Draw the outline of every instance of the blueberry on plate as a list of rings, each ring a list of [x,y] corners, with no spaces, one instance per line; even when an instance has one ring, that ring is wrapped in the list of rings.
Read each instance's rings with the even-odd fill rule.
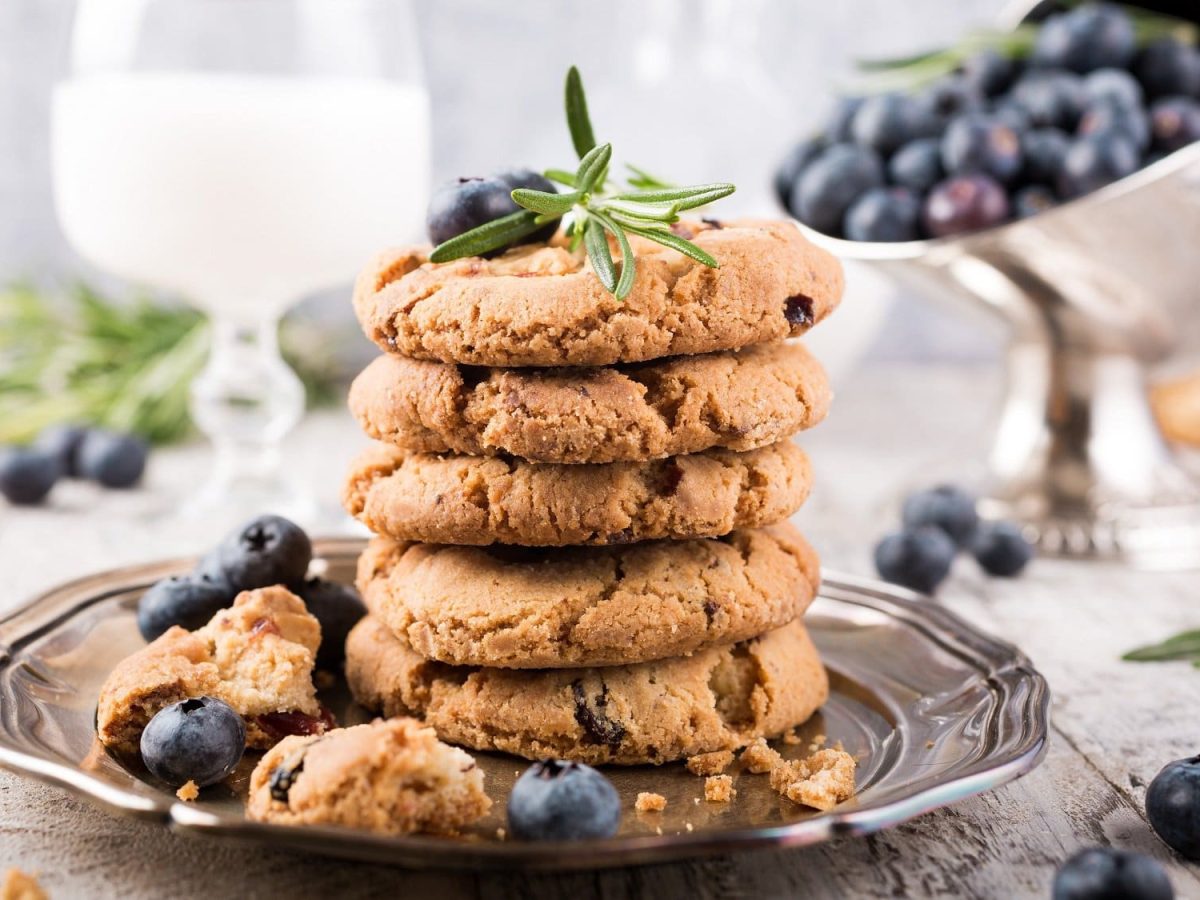
[[[297,593],[303,599],[308,610],[319,622],[321,629],[321,641],[316,662],[321,668],[333,669],[344,660],[346,638],[355,624],[366,615],[366,608],[358,594],[353,588],[319,578],[306,580],[299,588]]]
[[[1126,109],[1137,109],[1142,107],[1144,100],[1144,92],[1138,80],[1125,69],[1105,68],[1090,73],[1083,79],[1083,90],[1087,103],[1110,103]]]
[[[1014,193],[1012,201],[1013,214],[1016,219],[1023,219],[1031,217],[1046,211],[1058,205],[1058,198],[1051,189],[1043,185],[1034,184],[1024,187]]]
[[[1083,114],[1078,125],[1076,135],[1083,137],[1111,133],[1124,136],[1133,142],[1140,154],[1150,147],[1151,128],[1148,116],[1141,107],[1120,107],[1108,101],[1088,107]]]
[[[993,49],[989,48],[967,58],[962,65],[962,73],[964,78],[986,96],[995,97],[1006,91],[1011,84],[1016,70],[1016,63]]]
[[[1070,72],[1034,70],[1021,78],[1013,88],[1012,99],[1027,115],[1033,127],[1056,127],[1069,130],[1074,128],[1082,111],[1085,100],[1081,79]]]
[[[61,473],[59,456],[31,447],[10,447],[0,451],[0,494],[12,505],[36,505],[43,501],[57,482]]]
[[[1183,856],[1191,860],[1200,860],[1200,756],[1169,763],[1157,774],[1148,787],[1145,800],[1147,816],[1153,829],[1162,840]]]
[[[1174,893],[1167,874],[1156,861],[1145,855],[1103,847],[1092,847],[1080,851],[1068,859],[1059,869],[1054,880],[1052,894],[1053,900],[1172,900]]]
[[[919,198],[913,191],[903,187],[883,187],[871,189],[858,198],[847,211],[844,227],[846,238],[855,241],[895,242],[916,240],[920,237],[919,228],[921,205]]]
[[[1022,135],[1022,153],[1025,167],[1023,175],[1029,181],[1044,184],[1053,184],[1059,175],[1064,157],[1071,144],[1070,136],[1058,128],[1038,128],[1029,131]]]
[[[959,546],[964,546],[973,537],[979,522],[974,496],[959,487],[943,484],[930,489],[918,491],[905,498],[902,505],[902,522],[906,528],[916,528],[922,526],[933,526],[939,528]]]
[[[507,806],[507,815],[511,833],[518,839],[560,841],[610,837],[616,833],[620,817],[620,802],[618,794],[611,782],[594,768],[580,763],[556,760],[535,762],[518,778],[511,791]]]
[[[1153,98],[1175,95],[1186,95],[1195,96],[1200,94],[1200,50],[1173,37],[1168,36],[1156,39],[1147,44],[1139,54],[1133,66],[1133,71],[1148,97]]]
[[[511,197],[512,187],[497,178],[461,178],[444,185],[433,193],[427,210],[426,223],[429,239],[435,246],[489,222],[517,212],[520,208]],[[530,235],[521,242],[528,242],[534,239]],[[496,255],[504,251],[497,250],[491,255]]]
[[[988,175],[1003,183],[1011,182],[1020,174],[1023,163],[1021,143],[1016,132],[1007,125],[983,114],[974,113],[961,116],[951,122],[942,137],[941,150],[943,167],[948,174],[957,175],[979,173]]]
[[[186,576],[174,576],[157,582],[142,595],[138,605],[137,622],[140,633],[146,641],[153,641],[170,628],[177,625],[191,631],[203,626],[220,610],[230,605],[234,599],[227,584],[194,574]]]
[[[978,111],[983,108],[985,100],[983,93],[975,83],[962,74],[954,74],[938,79],[920,96],[939,121],[945,121],[966,113]]]
[[[828,148],[807,166],[794,186],[789,206],[800,220],[817,230],[835,236],[840,236],[844,217],[852,202],[871,188],[882,186],[884,179],[882,162],[874,152],[862,147],[840,144]]]
[[[1133,141],[1119,132],[1103,132],[1076,140],[1065,154],[1057,182],[1057,189],[1060,196],[1069,198],[1081,196],[1125,177],[1138,169],[1140,162],[1138,151]]]
[[[234,593],[275,585],[299,586],[303,581],[312,558],[312,547],[308,536],[299,526],[287,519],[276,515],[264,515],[250,521],[224,539],[217,549],[216,559],[219,565],[219,571]],[[209,562],[199,570],[212,575],[210,568],[213,563]]]
[[[914,138],[935,133],[937,129],[937,120],[931,109],[915,97],[897,93],[886,93],[867,98],[855,114],[851,129],[854,140],[859,145],[873,150],[885,156]]]
[[[68,424],[51,426],[43,430],[33,443],[33,447],[57,458],[59,462],[60,471],[63,477],[78,477],[78,451],[87,429],[81,426]]]
[[[923,213],[923,222],[926,231],[934,237],[941,237],[983,229],[1003,223],[1009,219],[1010,209],[1008,197],[1001,185],[990,177],[980,174],[971,174],[948,179],[935,186],[926,198]]]
[[[993,119],[1006,125],[1021,136],[1033,126],[1032,119],[1029,113],[1013,99],[1005,98],[996,104],[990,113]]]
[[[874,560],[877,572],[883,580],[923,593],[933,593],[948,574],[957,552],[956,544],[940,529],[932,526],[921,526],[885,536],[874,548]]]
[[[801,141],[792,148],[777,168],[772,182],[779,203],[787,209],[793,188],[802,171],[828,146],[823,136],[814,136]]]
[[[125,489],[137,485],[141,480],[145,470],[148,454],[148,445],[143,439],[135,435],[96,429],[86,431],[78,449],[78,472],[81,477],[94,481],[107,488]]]
[[[512,168],[497,171],[491,177],[505,184],[510,191],[522,188],[540,191],[547,193],[558,193],[557,188],[554,183],[539,173],[527,168]],[[556,220],[548,223],[542,228],[523,239],[520,243],[532,243],[548,241],[555,234],[558,229],[560,222]]]
[[[1049,16],[1039,28],[1032,55],[1033,64],[1049,67],[1061,67],[1084,73],[1107,67],[1126,68],[1136,53],[1136,37],[1133,23],[1126,13],[1114,5],[1102,3],[1093,3],[1081,6],[1068,12]]]
[[[1167,153],[1172,152],[1200,139],[1200,103],[1187,97],[1167,97],[1155,102],[1151,108],[1151,128],[1153,143],[1156,149]]]
[[[939,138],[930,137],[916,139],[898,149],[889,160],[887,167],[888,176],[892,183],[917,192],[925,192],[944,177],[941,159],[941,142]]]
[[[831,143],[845,143],[853,140],[852,131],[852,124],[855,116],[866,98],[850,96],[848,97],[839,97],[833,111],[828,120],[826,131],[827,140]]]
[[[208,697],[199,697],[178,702],[159,711],[150,721],[141,735],[140,750],[143,761],[152,774],[173,787],[178,787],[191,780],[201,787],[218,782],[228,776],[238,764],[245,750],[246,732],[244,720],[224,701]]]
[[[982,568],[989,574],[1002,577],[1014,577],[1024,569],[1034,555],[1034,549],[1017,524],[1006,521],[980,523],[971,541],[971,551]]]

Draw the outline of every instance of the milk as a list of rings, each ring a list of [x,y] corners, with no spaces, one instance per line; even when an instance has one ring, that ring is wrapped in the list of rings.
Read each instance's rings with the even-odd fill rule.
[[[134,72],[86,76],[59,85],[53,103],[53,163],[56,203],[62,227],[74,248],[89,262],[122,278],[176,292],[213,314],[254,322],[275,315],[307,293],[350,281],[374,250],[418,238],[427,201],[430,133],[428,94],[416,86],[355,79]]]

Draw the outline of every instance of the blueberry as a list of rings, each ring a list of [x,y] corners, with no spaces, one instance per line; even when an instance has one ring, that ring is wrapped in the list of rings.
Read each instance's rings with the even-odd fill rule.
[[[971,551],[982,568],[989,574],[1002,577],[1013,577],[1020,573],[1033,557],[1034,549],[1017,524],[1005,521],[981,523],[971,541]]]
[[[1022,137],[1022,153],[1025,165],[1024,176],[1027,180],[1041,184],[1053,184],[1059,175],[1064,157],[1072,141],[1065,132],[1054,128],[1039,128],[1026,132]]]
[[[793,188],[790,206],[799,219],[819,231],[836,236],[840,235],[844,217],[851,203],[869,189],[883,185],[883,167],[878,156],[868,149],[843,144],[829,147],[807,167]]]
[[[33,447],[15,448],[0,450],[0,493],[10,503],[16,505],[35,505],[42,502],[59,479],[61,473],[59,456]]]
[[[825,139],[819,135],[803,140],[794,146],[777,168],[773,182],[775,192],[780,204],[787,208],[793,187],[803,171],[827,146]]]
[[[1173,37],[1167,36],[1152,41],[1138,54],[1133,70],[1148,97],[1153,98],[1174,95],[1186,95],[1195,96],[1200,94],[1200,50]]]
[[[936,131],[937,123],[931,109],[916,98],[898,93],[886,93],[867,98],[856,113],[852,123],[852,134],[856,143],[886,156],[905,143],[917,137],[930,135]]]
[[[955,544],[941,529],[929,525],[892,534],[883,538],[874,548],[874,561],[878,573],[884,580],[924,593],[932,593],[948,574],[957,551]]]
[[[202,787],[218,782],[228,776],[238,764],[245,750],[246,731],[243,719],[224,701],[207,696],[180,701],[159,711],[150,721],[141,735],[140,748],[143,761],[152,774],[172,786],[179,786],[190,780]]]
[[[435,245],[517,211],[521,208],[511,198],[512,187],[496,178],[461,178],[443,186],[433,193],[427,211],[426,224],[430,241]],[[533,237],[526,237],[522,242],[529,242]],[[493,255],[504,251],[496,250]]]
[[[993,49],[988,48],[966,59],[961,67],[964,78],[986,97],[997,97],[1011,85],[1015,72],[1014,62]]]
[[[1097,3],[1081,6],[1068,12],[1048,17],[1038,31],[1032,55],[1033,63],[1041,66],[1062,67],[1083,73],[1106,67],[1126,68],[1136,53],[1136,38],[1133,24],[1128,15],[1114,5]]]
[[[78,451],[87,430],[81,426],[68,424],[52,426],[42,431],[34,442],[33,447],[59,459],[60,474],[64,477],[78,477]]]
[[[926,231],[933,236],[940,237],[991,227],[1008,220],[1010,213],[1009,200],[1002,187],[993,179],[984,175],[965,175],[949,179],[936,185],[925,200],[923,220]]]
[[[228,585],[202,576],[190,575],[171,577],[157,582],[142,595],[138,605],[137,622],[140,633],[146,641],[152,641],[173,626],[178,625],[190,631],[205,625],[220,610],[230,605],[233,599]]]
[[[860,97],[839,97],[826,126],[826,139],[832,143],[846,143],[853,140],[852,131],[852,126],[854,118],[866,98]]]
[[[1070,130],[1074,128],[1082,111],[1085,99],[1081,78],[1068,72],[1038,70],[1030,73],[1019,80],[1012,91],[1012,100],[1028,115],[1031,125],[1035,127],[1051,126]]]
[[[1107,68],[1094,71],[1083,79],[1083,90],[1087,103],[1111,103],[1123,108],[1140,108],[1144,101],[1144,92],[1139,82],[1127,71],[1120,69]]]
[[[900,148],[890,159],[887,166],[888,177],[895,184],[919,192],[926,191],[943,178],[941,159],[941,140],[931,137],[914,140]]]
[[[497,171],[491,177],[505,184],[510,191],[522,188],[530,189],[550,193],[558,193],[557,188],[554,183],[539,173],[527,168],[513,168]],[[530,243],[548,241],[557,231],[560,223],[556,220],[521,240],[521,243]]]
[[[952,485],[939,485],[933,488],[916,492],[905,499],[902,505],[902,520],[905,527],[910,529],[928,525],[939,528],[959,546],[965,546],[974,534],[979,521],[974,498],[969,492]]]
[[[942,166],[949,175],[979,173],[988,175],[1002,182],[1009,182],[1016,178],[1022,167],[1021,144],[1016,132],[1006,125],[982,114],[967,114],[952,121],[941,139]]]
[[[1019,190],[1013,195],[1012,202],[1013,215],[1017,219],[1025,219],[1046,211],[1058,205],[1058,200],[1054,192],[1044,185],[1029,185]]]
[[[1092,847],[1080,851],[1068,859],[1059,869],[1053,881],[1052,900],[1173,900],[1174,893],[1166,872],[1156,861],[1147,856],[1106,847]]]
[[[298,589],[298,594],[304,601],[308,610],[318,621],[321,627],[321,642],[316,661],[321,668],[335,669],[344,659],[346,638],[353,626],[366,615],[366,608],[354,588],[317,578],[306,580]]]
[[[1150,144],[1151,132],[1149,119],[1141,107],[1120,107],[1111,103],[1102,103],[1089,107],[1081,118],[1076,132],[1078,136],[1089,136],[1110,133],[1123,135],[1133,142],[1139,152],[1147,150]]]
[[[1200,860],[1200,756],[1169,763],[1157,774],[1148,787],[1145,800],[1147,816],[1153,829],[1163,841],[1183,856],[1191,860]]]
[[[510,830],[515,837],[526,840],[573,840],[610,837],[616,833],[620,817],[620,802],[618,794],[611,782],[596,770],[580,763],[551,760],[532,764],[516,781],[508,798],[507,813]]]
[[[904,187],[872,188],[858,198],[848,210],[845,221],[845,236],[851,240],[862,241],[897,242],[919,239],[920,200],[914,192]]]
[[[962,114],[982,110],[984,103],[984,95],[976,84],[963,75],[957,74],[944,77],[933,83],[925,92],[922,98],[938,119],[943,122]]]
[[[1065,155],[1057,184],[1058,194],[1065,198],[1078,197],[1129,175],[1139,167],[1139,156],[1133,141],[1121,134],[1113,132],[1106,132],[1095,135],[1084,137],[1074,142]]]
[[[264,515],[250,521],[224,539],[217,549],[216,559],[221,573],[234,593],[275,585],[297,586],[302,583],[312,558],[311,543],[306,533],[294,523],[278,515]],[[211,562],[202,561],[201,572],[211,573]]]
[[[1200,139],[1200,103],[1187,97],[1167,97],[1155,102],[1151,108],[1151,128],[1153,143],[1156,149],[1166,152],[1172,152]]]
[[[1028,112],[1014,100],[1005,100],[994,107],[991,113],[993,119],[1006,125],[1021,136],[1032,127],[1032,120]]]
[[[86,432],[78,449],[78,472],[81,477],[95,481],[104,487],[121,489],[133,487],[141,481],[147,461],[148,444],[136,435],[93,429]]]

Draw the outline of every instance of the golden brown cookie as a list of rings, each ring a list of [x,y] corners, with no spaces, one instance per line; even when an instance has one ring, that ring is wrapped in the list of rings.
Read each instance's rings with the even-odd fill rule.
[[[582,253],[571,254],[559,241],[514,248],[496,259],[466,258],[442,264],[428,262],[428,247],[405,248],[380,254],[358,278],[353,298],[357,316],[367,336],[386,351],[410,357],[485,366],[592,366],[735,349],[802,334],[833,310],[841,298],[844,277],[835,257],[807,241],[792,223],[777,221],[743,221],[724,223],[680,222],[698,245],[718,260],[720,268],[709,268],[664,246],[630,235],[637,262],[637,277],[630,295],[619,301],[605,290]]]
[[[536,550],[407,544],[376,537],[360,559],[358,585],[372,614],[398,634],[421,656],[452,664],[524,669],[620,665],[686,654],[705,647],[747,639],[802,615],[815,595],[820,576],[816,553],[789,523],[761,529],[734,532],[726,538],[640,544],[619,547]]]
[[[716,537],[737,529],[773,524],[791,516],[808,497],[812,475],[808,458],[796,445],[786,441],[746,453],[718,450],[642,463],[625,462],[589,465],[540,464],[507,458],[410,453],[385,443],[371,446],[353,463],[342,493],[345,509],[373,532],[400,540],[463,545],[511,544],[529,546],[606,545],[669,538]]]
[[[439,742],[433,730],[410,718],[394,718],[327,732],[321,736],[288,737],[263,756],[252,774],[246,814],[253,820],[290,825],[338,825],[389,834],[453,834],[487,814],[492,804],[484,791],[484,773],[466,752]]]
[[[563,758],[594,764],[658,764],[702,753],[740,747],[760,736],[775,736],[807,720],[828,699],[828,678],[806,631],[799,620],[747,642],[708,649],[689,656],[619,667],[525,671],[452,667],[426,661],[371,615],[357,625],[347,641],[347,678],[357,702],[388,715],[421,714],[441,739],[478,750],[499,750],[532,759]]]
[[[1194,446],[1200,446],[1200,372],[1194,372],[1187,376],[1155,385],[1151,390],[1151,405],[1163,433],[1169,440]]]
[[[142,730],[158,711],[176,702],[205,695],[225,701],[246,720],[248,746],[262,750],[291,734],[321,733],[333,724],[328,712],[318,703],[312,677],[315,655],[320,642],[320,626],[299,598],[280,586],[241,593],[230,608],[219,611],[207,625],[191,633],[177,625],[116,666],[101,689],[97,713],[97,732],[103,744],[122,752],[137,753]]]
[[[372,362],[355,380],[349,394],[350,409],[369,436],[415,451],[514,456],[538,462],[595,463],[656,459],[719,447],[744,451],[774,443],[825,419],[832,395],[821,364],[799,343],[774,343],[728,352],[615,367],[547,369],[482,369],[385,355]]]

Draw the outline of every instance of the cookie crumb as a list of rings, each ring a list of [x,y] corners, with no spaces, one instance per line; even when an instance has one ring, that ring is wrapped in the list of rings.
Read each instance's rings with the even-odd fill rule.
[[[4,900],[48,900],[48,896],[37,881],[36,877],[16,868],[10,868],[7,872],[3,882],[0,886],[0,897]]]
[[[727,803],[736,795],[731,776],[724,774],[708,776],[705,782],[705,799],[710,802]]]
[[[696,775],[709,776],[721,773],[733,762],[734,756],[733,752],[729,750],[722,750],[699,754],[689,758],[686,762],[686,767],[688,771]]]
[[[661,836],[663,834],[663,830],[661,825],[659,825],[655,827],[655,832],[656,834]]]
[[[689,822],[685,823],[686,830],[691,833],[694,829],[693,825],[690,821]]]
[[[927,740],[925,746],[926,749],[934,749],[935,745],[934,740]]]
[[[793,746],[801,744],[803,740],[798,732],[798,729],[793,729],[783,734],[781,740],[786,745]]]
[[[661,812],[667,806],[667,801],[665,797],[659,794],[650,792],[640,792],[637,796],[635,804],[635,809],[639,812]]]
[[[495,835],[497,839],[502,841],[506,839],[507,834],[506,830],[502,827],[498,827],[496,830]]]
[[[793,802],[826,811],[854,795],[856,762],[852,756],[842,750],[827,749],[818,751],[806,759],[790,762],[781,760],[770,772],[770,784],[773,789]]]
[[[199,795],[199,786],[192,780],[188,780],[177,790],[176,795],[181,801],[188,802],[196,800]]]
[[[742,752],[739,759],[746,769],[752,773],[759,774],[769,773],[776,766],[782,764],[782,758],[778,752],[769,747],[764,739],[760,737],[754,742],[747,746]]]

